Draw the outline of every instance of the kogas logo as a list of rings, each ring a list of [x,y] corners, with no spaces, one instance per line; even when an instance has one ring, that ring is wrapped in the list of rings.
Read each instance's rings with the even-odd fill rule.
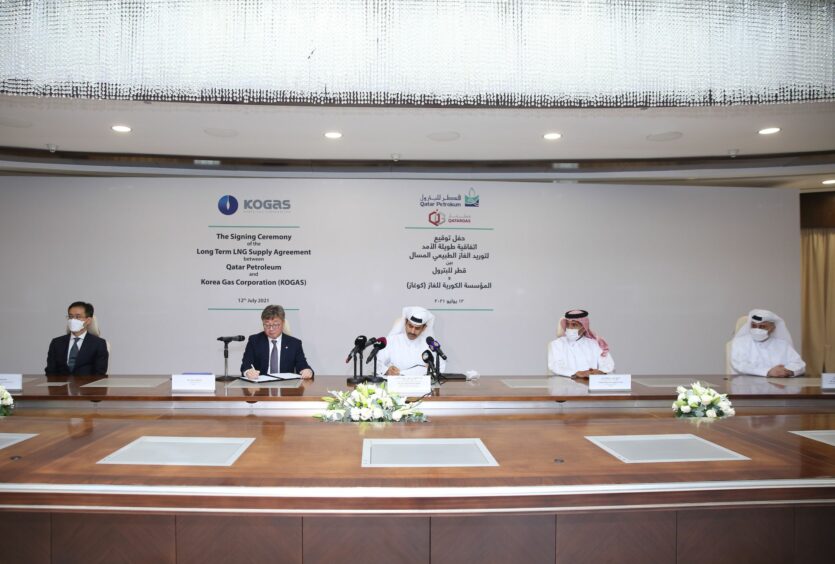
[[[480,197],[476,194],[475,189],[471,187],[468,194],[464,194],[465,207],[479,207],[479,201]]]
[[[289,210],[291,206],[290,200],[273,200],[251,199],[249,200],[244,200],[244,210]]]
[[[432,225],[438,226],[446,222],[446,217],[444,213],[443,213],[438,210],[433,210],[435,211],[430,212],[428,216],[428,220]]]
[[[234,196],[230,195],[224,195],[219,199],[218,204],[218,208],[221,213],[228,216],[233,214],[237,211],[238,207],[238,201]]]

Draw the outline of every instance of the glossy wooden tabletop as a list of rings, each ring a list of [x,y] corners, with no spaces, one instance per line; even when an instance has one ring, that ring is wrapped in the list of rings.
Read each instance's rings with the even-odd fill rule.
[[[0,495],[5,505],[80,505],[102,507],[140,505],[174,508],[195,507],[237,510],[426,510],[484,508],[576,507],[671,504],[780,502],[835,499],[835,447],[789,431],[835,429],[835,414],[826,412],[798,415],[742,415],[723,420],[700,423],[668,416],[611,418],[544,416],[519,418],[497,417],[441,417],[424,424],[330,424],[304,418],[208,417],[159,416],[154,418],[68,416],[40,417],[22,411],[16,415],[0,419],[0,433],[31,433],[37,436],[0,450]],[[364,438],[480,438],[500,465],[472,468],[365,468],[360,464]],[[96,464],[101,459],[142,436],[232,437],[253,438],[254,442],[231,467],[218,467]],[[713,462],[626,464],[592,443],[587,436],[693,434],[749,458],[745,460]]]
[[[702,375],[632,375],[632,392],[589,392],[587,382],[561,377],[534,376],[485,376],[473,381],[450,380],[435,389],[427,401],[548,401],[666,400],[672,398],[677,384],[686,385],[695,381],[707,383],[720,393],[727,393],[734,399],[811,399],[824,398],[835,399],[835,391],[821,390],[820,379],[805,378],[785,379],[748,376]],[[317,376],[312,380],[304,380],[298,388],[291,382],[288,387],[238,387],[225,382],[217,382],[214,394],[179,394],[171,392],[170,375],[112,375],[108,380],[144,378],[153,384],[142,387],[118,387],[96,386],[96,382],[104,382],[104,377],[24,375],[23,393],[16,393],[14,397],[24,400],[197,401],[316,401],[333,390],[344,390],[351,387],[344,376]]]

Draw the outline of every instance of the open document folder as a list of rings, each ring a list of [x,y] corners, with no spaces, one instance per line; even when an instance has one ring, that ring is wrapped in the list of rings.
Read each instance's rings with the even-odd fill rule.
[[[256,379],[251,379],[244,376],[240,376],[239,379],[249,382],[261,383],[268,382],[286,380],[300,379],[302,377],[298,374],[292,373],[280,373],[276,374],[263,374],[259,375]]]

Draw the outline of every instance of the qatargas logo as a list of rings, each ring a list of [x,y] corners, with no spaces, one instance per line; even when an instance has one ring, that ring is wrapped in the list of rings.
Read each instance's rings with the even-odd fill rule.
[[[271,212],[286,212],[290,210],[292,202],[288,199],[281,200],[275,199],[242,199],[240,208],[244,213]],[[239,203],[238,199],[231,195],[224,195],[218,201],[218,210],[224,215],[229,216],[235,214],[239,207]]]
[[[238,200],[234,196],[230,195],[224,195],[219,199],[218,204],[218,208],[221,213],[228,216],[234,214],[238,209]]]
[[[428,222],[437,227],[445,223],[446,221],[446,215],[438,210],[434,210],[428,214]]]

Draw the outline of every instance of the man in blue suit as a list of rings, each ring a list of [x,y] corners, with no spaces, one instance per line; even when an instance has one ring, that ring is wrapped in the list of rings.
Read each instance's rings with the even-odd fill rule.
[[[247,343],[242,360],[241,371],[244,376],[251,379],[257,378],[258,374],[275,373],[296,373],[305,379],[314,377],[313,371],[307,362],[303,350],[301,340],[286,334],[282,334],[285,320],[285,312],[282,306],[276,305],[269,305],[263,310],[261,317],[264,331],[250,336]]]
[[[108,366],[109,356],[106,341],[98,336],[88,332],[87,329],[92,320],[94,309],[92,304],[79,301],[71,304],[68,309],[67,322],[67,334],[53,339],[49,346],[45,373],[49,375],[55,374],[64,375],[106,375]]]

